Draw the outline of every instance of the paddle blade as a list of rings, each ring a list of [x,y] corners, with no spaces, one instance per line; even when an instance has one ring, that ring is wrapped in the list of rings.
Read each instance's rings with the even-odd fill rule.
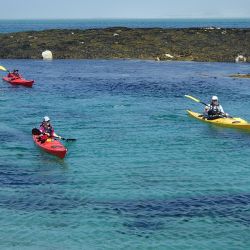
[[[32,135],[41,135],[41,131],[39,129],[35,128],[33,129],[32,130]]]
[[[76,141],[76,139],[63,139],[68,142],[71,141]]]
[[[185,95],[185,97],[190,99],[196,102],[200,103],[201,101],[198,99],[189,95]]]
[[[1,66],[0,65],[0,70],[4,71],[8,71],[5,67]]]
[[[78,139],[69,139],[62,137],[57,137],[55,138],[60,140],[67,141],[76,141]]]

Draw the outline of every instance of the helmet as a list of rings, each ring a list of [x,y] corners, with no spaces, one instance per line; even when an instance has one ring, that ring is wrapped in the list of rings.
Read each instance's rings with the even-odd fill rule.
[[[218,97],[217,96],[213,96],[212,99],[212,101],[218,101]]]
[[[46,122],[49,122],[50,120],[51,119],[47,116],[45,116],[43,120]]]

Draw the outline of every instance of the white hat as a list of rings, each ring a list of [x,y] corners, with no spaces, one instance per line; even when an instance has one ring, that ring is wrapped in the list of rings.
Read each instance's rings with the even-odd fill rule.
[[[46,117],[45,115],[44,120],[46,122],[50,121],[50,119],[47,115]]]
[[[217,96],[213,96],[212,99],[212,101],[218,101],[218,97]]]

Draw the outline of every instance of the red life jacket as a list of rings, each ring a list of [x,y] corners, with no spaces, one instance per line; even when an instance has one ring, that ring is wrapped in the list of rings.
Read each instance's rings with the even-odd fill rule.
[[[45,143],[49,137],[49,136],[45,134],[41,136],[38,138],[38,141],[42,142],[40,143]]]

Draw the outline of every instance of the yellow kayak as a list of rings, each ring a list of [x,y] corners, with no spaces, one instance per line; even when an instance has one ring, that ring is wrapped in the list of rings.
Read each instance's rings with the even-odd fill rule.
[[[197,119],[201,121],[213,124],[220,126],[234,128],[241,129],[250,130],[250,123],[247,122],[247,121],[240,118],[220,118],[213,120],[209,120],[205,118],[204,117],[202,114],[194,112],[190,110],[187,110],[188,114],[192,117]]]

